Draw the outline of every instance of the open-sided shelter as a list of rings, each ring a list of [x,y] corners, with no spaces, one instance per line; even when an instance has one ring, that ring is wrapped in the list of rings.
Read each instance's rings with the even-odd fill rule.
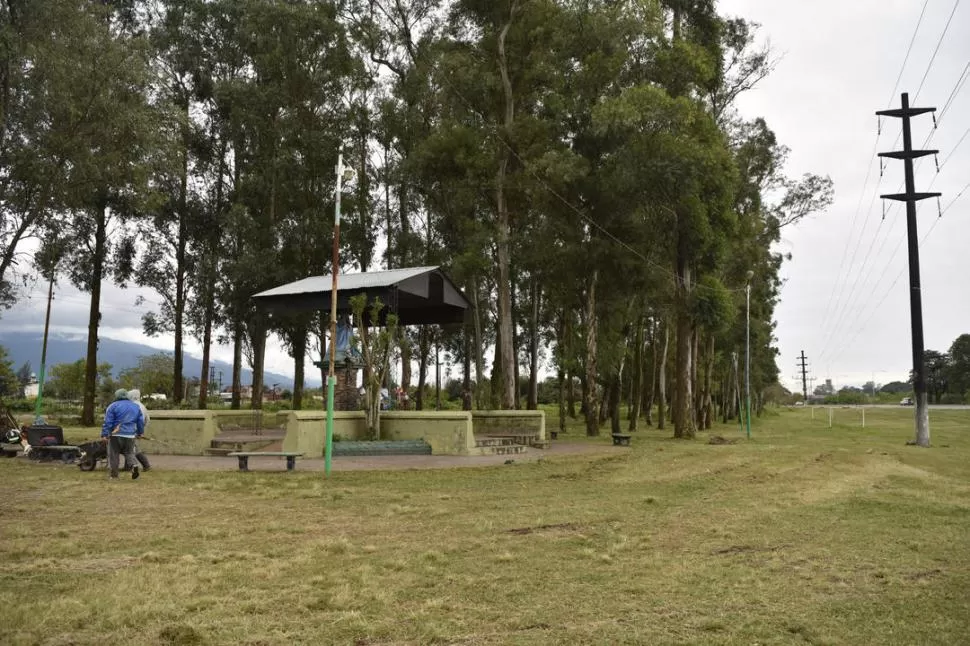
[[[435,265],[382,271],[338,274],[337,310],[338,316],[351,313],[350,298],[365,293],[369,303],[378,297],[385,306],[382,317],[389,313],[396,313],[400,325],[449,324],[462,323],[470,303],[449,278]],[[322,310],[329,313],[331,309],[332,275],[305,278],[258,293],[253,297],[259,305],[270,312],[283,314]]]

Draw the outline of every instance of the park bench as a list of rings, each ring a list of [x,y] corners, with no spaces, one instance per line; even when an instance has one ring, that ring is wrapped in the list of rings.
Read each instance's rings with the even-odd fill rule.
[[[227,455],[230,457],[237,457],[240,471],[248,471],[248,461],[249,457],[286,457],[286,470],[291,471],[295,469],[296,458],[304,455],[303,453],[289,452],[251,451],[253,452],[232,452]]]
[[[613,445],[618,446],[623,445],[630,446],[631,435],[626,434],[612,433]]]

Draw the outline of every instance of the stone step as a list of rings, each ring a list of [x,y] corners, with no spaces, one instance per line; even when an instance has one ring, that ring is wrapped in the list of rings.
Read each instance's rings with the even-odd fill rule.
[[[517,444],[516,445],[498,446],[491,446],[479,447],[477,450],[479,455],[511,455],[525,453],[529,447]]]
[[[486,434],[483,438],[492,439],[501,439],[510,441],[513,444],[528,446],[529,442],[537,438],[537,433],[532,432],[518,433],[512,433],[492,432]]]
[[[509,438],[493,437],[485,437],[483,438],[476,438],[475,443],[476,447],[512,446],[517,443],[513,439]]]
[[[547,449],[552,443],[548,440],[540,440],[536,439],[531,441],[530,447],[540,449]]]

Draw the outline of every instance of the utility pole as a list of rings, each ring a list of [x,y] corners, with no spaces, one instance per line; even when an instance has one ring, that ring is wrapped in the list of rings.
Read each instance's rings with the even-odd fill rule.
[[[879,116],[902,118],[903,151],[880,152],[878,156],[904,160],[905,194],[882,194],[880,198],[906,202],[909,263],[912,345],[915,404],[916,444],[923,447],[930,446],[928,410],[924,363],[924,350],[918,240],[915,202],[932,197],[939,197],[941,193],[915,193],[913,159],[937,154],[938,150],[913,150],[910,118],[921,114],[935,112],[935,108],[920,108],[910,107],[908,93],[901,93],[901,108],[878,111]]]
[[[807,370],[806,358],[804,350],[801,352],[800,361],[798,365],[800,369],[801,373],[803,388],[803,393],[806,403],[808,399]]]

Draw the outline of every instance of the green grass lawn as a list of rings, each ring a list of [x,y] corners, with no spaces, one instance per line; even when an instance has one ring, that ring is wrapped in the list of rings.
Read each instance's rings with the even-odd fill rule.
[[[398,472],[336,472],[329,482],[312,473],[150,472],[138,481],[108,481],[103,470],[83,474],[76,468],[0,459],[4,501],[0,507],[0,643],[7,644],[144,644],[821,644],[970,644],[970,410],[932,413],[933,449],[904,446],[912,434],[912,410],[872,410],[863,429],[855,411],[838,409],[833,430],[825,415],[796,410],[759,419],[748,442],[733,424],[712,431],[738,443],[709,446],[707,432],[691,443],[669,439],[672,430],[640,429],[630,451],[619,456],[553,459],[491,468]],[[568,440],[582,433],[571,425]]]

